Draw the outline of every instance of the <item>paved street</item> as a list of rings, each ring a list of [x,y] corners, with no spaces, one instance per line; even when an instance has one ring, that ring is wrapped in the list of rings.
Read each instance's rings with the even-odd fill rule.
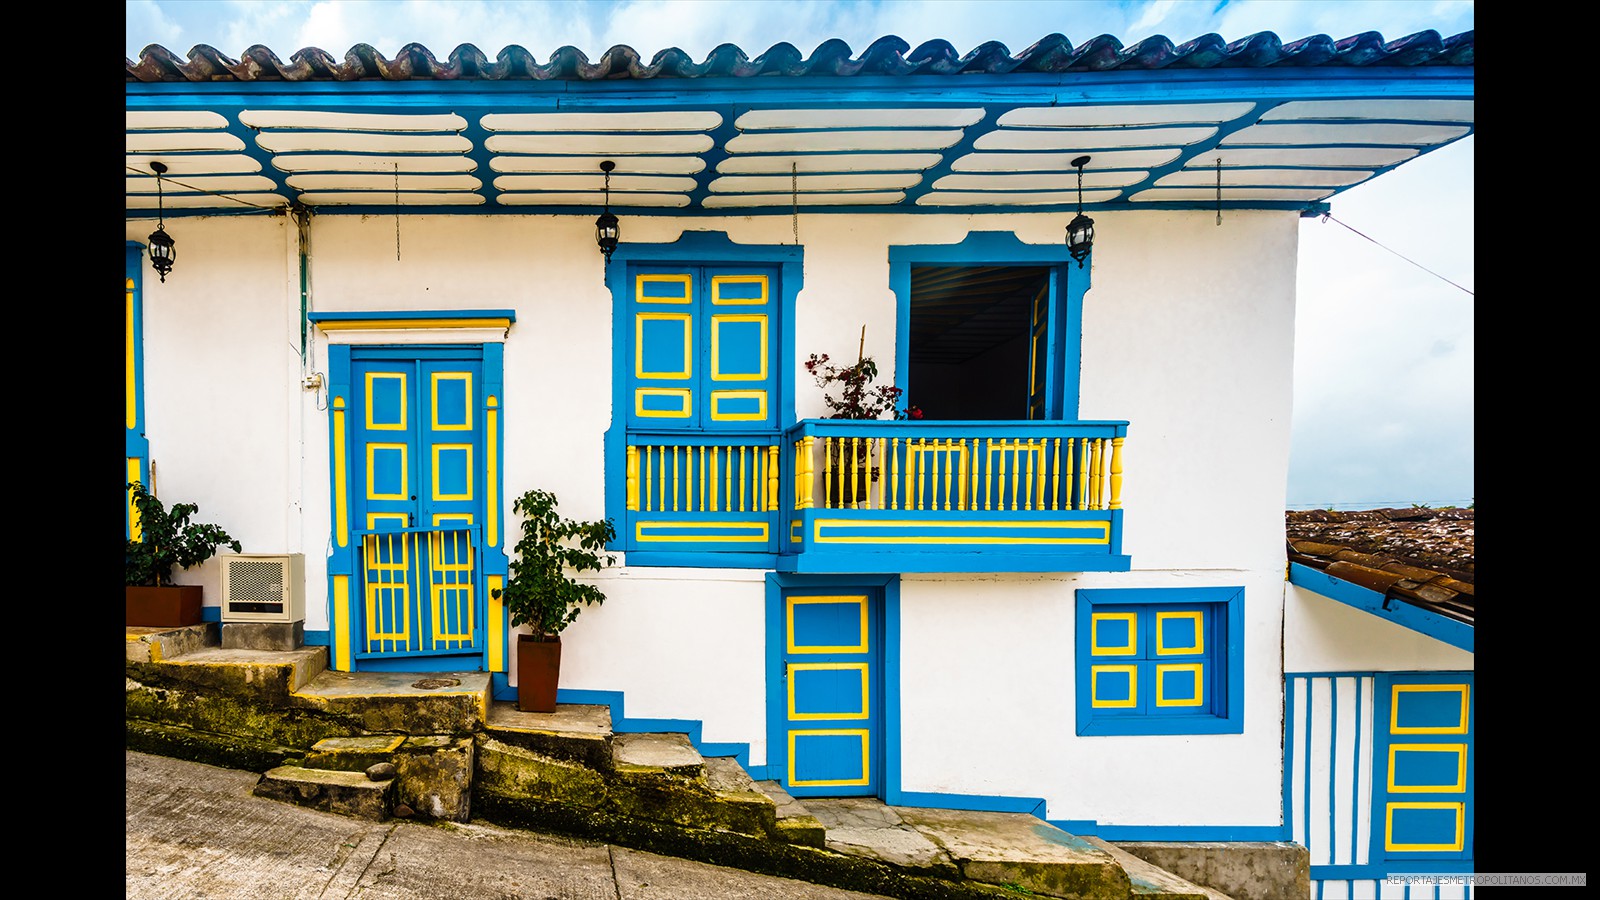
[[[377,824],[251,796],[258,775],[127,751],[126,756],[126,899],[131,900],[522,900],[860,900],[876,900],[867,895],[600,844],[474,824],[438,826],[395,820]]]

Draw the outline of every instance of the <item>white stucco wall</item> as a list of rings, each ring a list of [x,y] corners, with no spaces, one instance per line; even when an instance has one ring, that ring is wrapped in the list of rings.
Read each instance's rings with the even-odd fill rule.
[[[1285,604],[1284,643],[1285,672],[1472,671],[1474,667],[1474,654],[1300,587],[1289,584]]]
[[[1229,213],[1219,228],[1212,213],[1097,213],[1097,246],[1083,320],[1080,418],[1129,420],[1122,499],[1133,572],[1051,576],[907,576],[901,581],[901,787],[907,791],[1044,796],[1048,816],[1130,825],[1273,825],[1279,822],[1284,499],[1289,443],[1296,218],[1292,213]],[[301,390],[294,228],[279,217],[217,217],[170,221],[180,257],[166,284],[144,278],[148,433],[164,500],[192,500],[254,552],[304,552],[307,565],[307,631],[327,630],[328,472],[326,393]],[[586,519],[605,516],[602,441],[611,420],[611,303],[589,218],[537,216],[405,217],[397,260],[393,217],[323,215],[312,222],[312,310],[511,308],[518,318],[506,340],[504,414],[506,500],[534,486],[557,489],[563,514]],[[598,575],[609,599],[580,616],[564,636],[562,687],[625,692],[629,717],[700,719],[705,741],[748,741],[754,765],[766,762],[764,585],[761,572],[623,567]],[[1245,734],[1239,735],[1077,737],[1074,726],[1074,590],[1078,587],[1245,586]],[[804,284],[796,302],[794,379],[798,417],[822,415],[821,394],[799,363],[813,351],[851,359],[866,325],[866,352],[878,359],[883,382],[894,381],[895,299],[888,286],[887,247],[959,242],[972,231],[1012,231],[1026,243],[1059,243],[1066,214],[1020,214],[1001,216],[800,216]],[[792,220],[776,216],[694,219],[692,228],[727,232],[735,243],[792,244]],[[670,218],[627,218],[626,242],[671,242],[684,227]],[[307,370],[327,372],[327,336],[316,332]],[[215,586],[214,563],[184,578]],[[129,222],[128,238],[141,241],[154,223]]]

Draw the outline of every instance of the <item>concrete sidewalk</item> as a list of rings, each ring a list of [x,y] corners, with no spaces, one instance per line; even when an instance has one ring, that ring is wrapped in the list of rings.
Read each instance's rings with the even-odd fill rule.
[[[874,900],[878,897],[596,843],[480,825],[426,825],[399,820],[377,823],[314,810],[251,795],[260,775],[128,751],[126,755],[126,899],[139,900],[477,900]]]

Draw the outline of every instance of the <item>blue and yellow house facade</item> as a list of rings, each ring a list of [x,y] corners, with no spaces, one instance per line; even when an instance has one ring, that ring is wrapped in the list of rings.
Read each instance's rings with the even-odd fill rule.
[[[706,60],[612,52],[595,63],[564,47],[542,65],[524,50],[377,53],[226,56],[198,47],[185,58],[155,47],[127,65],[127,471],[202,509],[255,552],[305,555],[308,641],[326,644],[338,671],[489,671],[500,697],[513,694],[512,628],[493,594],[507,574],[511,498],[535,487],[556,492],[564,515],[615,523],[617,566],[592,577],[608,597],[564,632],[562,701],[609,704],[621,730],[686,730],[706,753],[731,755],[800,796],[878,796],[892,803],[1022,811],[1108,839],[1289,840],[1284,808],[1284,510],[1297,227],[1339,193],[1473,131],[1472,35],[1395,40],[1085,43],[1053,35],[1015,56],[882,39],[858,54],[832,41],[806,57],[783,44],[753,59],[722,47]],[[1454,734],[1409,733],[1439,711],[1405,691],[1389,741],[1399,778],[1381,806],[1430,846]],[[922,417],[833,420],[803,362],[821,352],[842,363],[869,356]],[[153,277],[144,243],[160,221],[179,251],[166,280]],[[1096,221],[1093,250],[1075,259],[1063,237],[1079,207]],[[596,247],[595,218],[604,209],[619,217],[621,238],[609,256]],[[975,709],[1004,728],[968,727]]]

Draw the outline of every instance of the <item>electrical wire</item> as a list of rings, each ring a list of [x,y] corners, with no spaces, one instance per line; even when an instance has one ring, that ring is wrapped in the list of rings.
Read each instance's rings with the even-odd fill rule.
[[[1324,212],[1320,218],[1325,222],[1331,220],[1347,229],[1428,273],[1474,297],[1474,292],[1408,258],[1349,225],[1332,216],[1330,212]]]
[[[183,187],[190,190],[239,203],[266,212],[278,212],[281,208],[275,207],[262,206],[245,201],[237,197],[196,187],[164,174],[160,179]],[[151,172],[129,165],[125,165],[126,170],[135,174],[144,175],[151,175]]]

